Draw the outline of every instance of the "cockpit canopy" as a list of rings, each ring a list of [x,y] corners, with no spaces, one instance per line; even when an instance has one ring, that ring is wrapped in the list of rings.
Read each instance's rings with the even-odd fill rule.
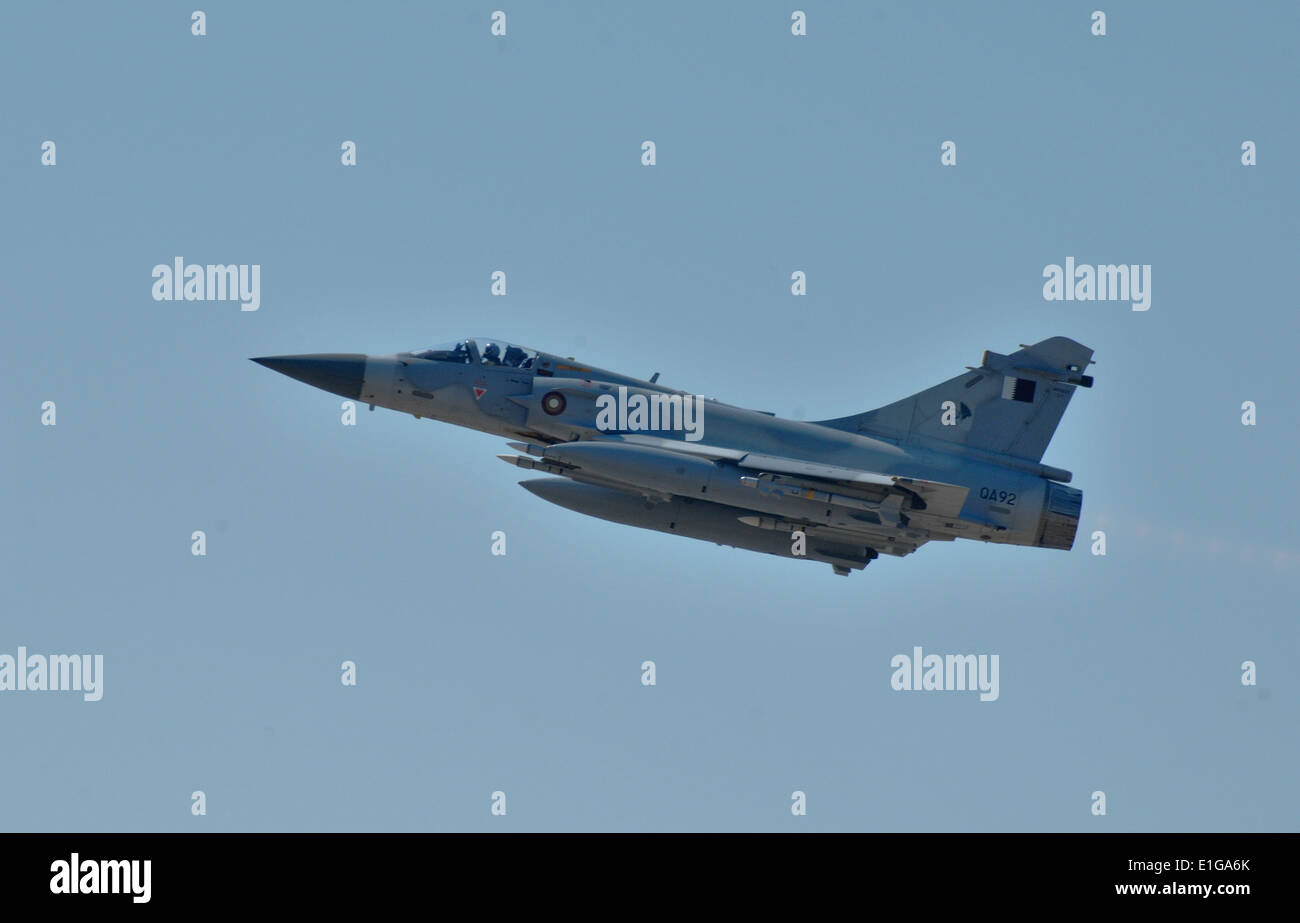
[[[481,344],[473,338],[456,342],[443,344],[427,349],[405,353],[400,355],[421,359],[459,364],[471,364],[478,363],[491,366],[501,366],[526,370],[532,369],[539,355],[537,351],[493,339],[484,339]]]
[[[453,343],[440,344],[434,347],[422,350],[402,353],[403,356],[429,360],[459,363],[467,363],[471,360],[467,345],[467,340]]]

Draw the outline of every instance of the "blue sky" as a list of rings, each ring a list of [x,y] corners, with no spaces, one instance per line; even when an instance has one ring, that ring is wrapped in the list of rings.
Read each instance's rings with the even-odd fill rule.
[[[1107,36],[1090,35],[1089,6],[1060,3],[807,3],[808,35],[790,35],[790,3],[499,3],[207,4],[207,36],[190,35],[190,5],[7,4],[0,12],[0,76],[9,87],[0,154],[6,367],[0,652],[103,653],[105,697],[0,692],[0,830],[1296,830],[1300,651],[1295,298],[1298,8],[1292,4],[1107,3]],[[784,416],[824,419],[880,406],[946,379],[983,354],[1062,334],[1096,349],[1096,388],[1078,393],[1043,461],[1073,471],[1085,514],[1073,552],[938,542],[853,575],[586,519],[521,491],[496,438],[379,410],[342,427],[338,399],[268,372],[246,357],[311,351],[391,353],[484,332]],[[1001,697],[891,691],[889,659],[920,645],[928,652],[998,653]],[[261,265],[261,307],[151,300],[152,266],[175,259]],[[1065,260],[1152,265],[1152,307],[1042,300],[1042,269]],[[508,272],[509,295],[489,295],[495,269]],[[939,165],[942,141],[957,142],[957,166]],[[808,295],[789,294],[794,269],[808,273]],[[340,165],[342,141],[357,142],[357,167]],[[189,554],[194,529],[208,533],[207,556]],[[507,36],[488,34],[496,8],[507,11]],[[1258,663],[1258,686],[1241,685],[1242,661]],[[808,816],[790,814],[792,791],[807,792]],[[40,165],[42,141],[57,142],[57,166]],[[1241,166],[1242,141],[1257,143],[1258,166]],[[489,554],[494,530],[507,532],[508,555]],[[57,426],[41,426],[41,402],[57,403]],[[357,686],[339,683],[342,661],[357,663]],[[640,165],[643,140],[657,142],[657,165]],[[507,792],[507,816],[488,813],[495,790]],[[192,791],[207,793],[207,816],[190,814]],[[657,686],[639,683],[645,659],[657,662]],[[1258,426],[1240,424],[1245,400],[1257,402]],[[1107,816],[1091,815],[1093,791],[1107,792]],[[1106,557],[1081,537],[1106,530]]]

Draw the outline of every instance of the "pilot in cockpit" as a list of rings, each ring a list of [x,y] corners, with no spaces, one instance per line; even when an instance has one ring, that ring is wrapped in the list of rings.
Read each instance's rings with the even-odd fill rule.
[[[482,358],[483,364],[492,365],[496,365],[500,364],[500,349],[498,345],[494,343],[489,343],[484,347]]]

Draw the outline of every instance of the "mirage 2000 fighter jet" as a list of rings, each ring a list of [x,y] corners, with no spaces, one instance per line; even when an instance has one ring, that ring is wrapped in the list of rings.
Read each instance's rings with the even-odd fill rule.
[[[761,552],[828,563],[838,575],[862,568],[880,555],[906,556],[926,542],[959,539],[1060,549],[1071,549],[1079,521],[1082,493],[1068,486],[1072,474],[1040,461],[1076,387],[1091,387],[1091,348],[1056,336],[1004,355],[986,350],[979,366],[896,403],[847,417],[813,422],[792,421],[679,391],[645,380],[485,337],[395,355],[323,354],[265,357],[252,361],[323,390],[362,402],[507,437],[517,453],[499,458],[548,477],[520,482],[522,487],[547,501],[600,519]]]

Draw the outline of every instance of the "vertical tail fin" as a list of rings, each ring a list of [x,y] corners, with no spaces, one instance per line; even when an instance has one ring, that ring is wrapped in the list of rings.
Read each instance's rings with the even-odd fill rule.
[[[985,351],[981,366],[924,391],[877,409],[848,417],[818,422],[823,426],[887,438],[898,442],[955,444],[1039,463],[1077,386],[1092,387],[1093,379],[1085,374],[1094,351],[1066,337],[1053,337],[1006,355]]]

